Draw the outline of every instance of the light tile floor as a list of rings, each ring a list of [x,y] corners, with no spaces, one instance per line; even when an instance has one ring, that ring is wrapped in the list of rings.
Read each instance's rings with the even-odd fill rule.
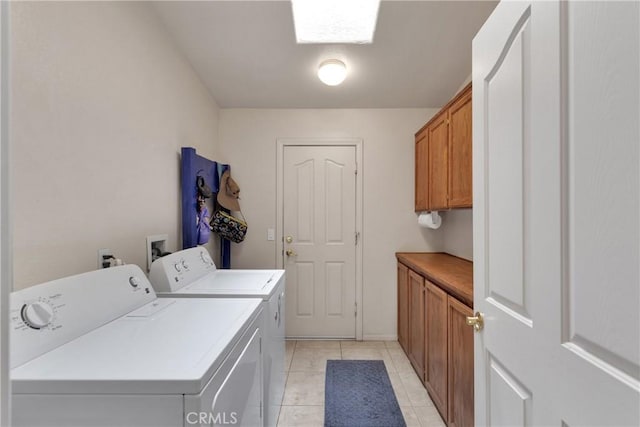
[[[406,423],[408,427],[445,427],[444,423],[405,354],[397,342],[387,341],[308,341],[286,341],[286,362],[287,378],[282,408],[279,416],[278,427],[307,427],[324,426],[324,385],[326,361],[330,359],[360,359],[383,360]]]

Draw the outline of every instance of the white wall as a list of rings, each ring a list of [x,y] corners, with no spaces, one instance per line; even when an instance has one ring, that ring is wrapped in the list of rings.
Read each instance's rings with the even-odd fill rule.
[[[473,209],[456,209],[441,213],[443,218],[441,229],[443,241],[443,245],[442,250],[447,253],[469,260],[473,260],[473,226],[472,221]]]
[[[472,74],[471,72],[456,91],[452,98],[456,95],[470,83],[471,83],[472,79]]]
[[[396,268],[395,251],[436,251],[442,248],[442,233],[418,227],[414,207],[414,133],[438,110],[434,109],[246,109],[222,109],[220,113],[220,149],[221,159],[231,164],[234,178],[241,187],[241,206],[250,228],[245,242],[232,247],[232,268],[273,268],[277,266],[275,242],[266,240],[267,228],[276,226],[276,144],[277,138],[323,138],[350,137],[363,139],[363,163],[361,170],[364,186],[362,243],[364,251],[363,268],[363,332],[365,338],[394,338],[396,334]]]
[[[9,295],[11,290],[12,274],[12,267],[11,256],[12,252],[9,211],[9,170],[10,164],[9,160],[8,121],[8,51],[10,31],[9,26],[9,12],[11,4],[3,1],[0,5],[0,51],[2,55],[0,59],[0,234],[2,238],[0,242],[0,394],[0,426],[9,425],[10,415],[10,398],[11,394],[9,360],[9,318],[8,314],[9,308]]]
[[[125,2],[15,2],[12,6],[12,126],[15,289],[96,268],[97,248],[109,248],[128,263],[146,264],[146,235],[168,233],[170,250],[181,245],[180,224],[179,155],[181,146],[194,146],[200,154],[211,158],[217,155],[218,107],[162,26],[148,4]]]

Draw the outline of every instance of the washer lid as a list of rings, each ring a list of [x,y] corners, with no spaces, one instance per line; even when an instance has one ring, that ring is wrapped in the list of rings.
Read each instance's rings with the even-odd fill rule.
[[[284,276],[284,270],[216,270],[199,279],[190,285],[188,285],[173,294],[197,295],[204,296],[208,294],[221,296],[254,297],[260,297],[267,300],[273,293]]]
[[[17,394],[80,394],[198,394],[205,386],[240,336],[260,311],[261,299],[183,299],[157,300],[138,309],[20,366],[11,371],[12,391]]]

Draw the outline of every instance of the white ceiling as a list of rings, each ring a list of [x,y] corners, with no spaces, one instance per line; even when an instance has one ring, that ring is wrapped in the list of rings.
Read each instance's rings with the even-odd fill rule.
[[[444,105],[471,72],[471,41],[498,1],[382,1],[373,44],[369,45],[296,45],[290,1],[231,1],[185,1],[155,2],[154,7],[184,53],[207,86],[221,108],[382,108],[439,107]],[[335,87],[324,86],[316,77],[317,64],[328,58],[342,59],[348,66],[348,77],[342,85]]]

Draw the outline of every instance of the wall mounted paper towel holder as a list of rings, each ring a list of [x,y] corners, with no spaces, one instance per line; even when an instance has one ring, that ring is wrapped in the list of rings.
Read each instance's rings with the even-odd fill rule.
[[[442,217],[440,216],[438,211],[431,211],[429,212],[421,212],[418,217],[418,224],[422,227],[434,229],[438,229],[442,223]]]

